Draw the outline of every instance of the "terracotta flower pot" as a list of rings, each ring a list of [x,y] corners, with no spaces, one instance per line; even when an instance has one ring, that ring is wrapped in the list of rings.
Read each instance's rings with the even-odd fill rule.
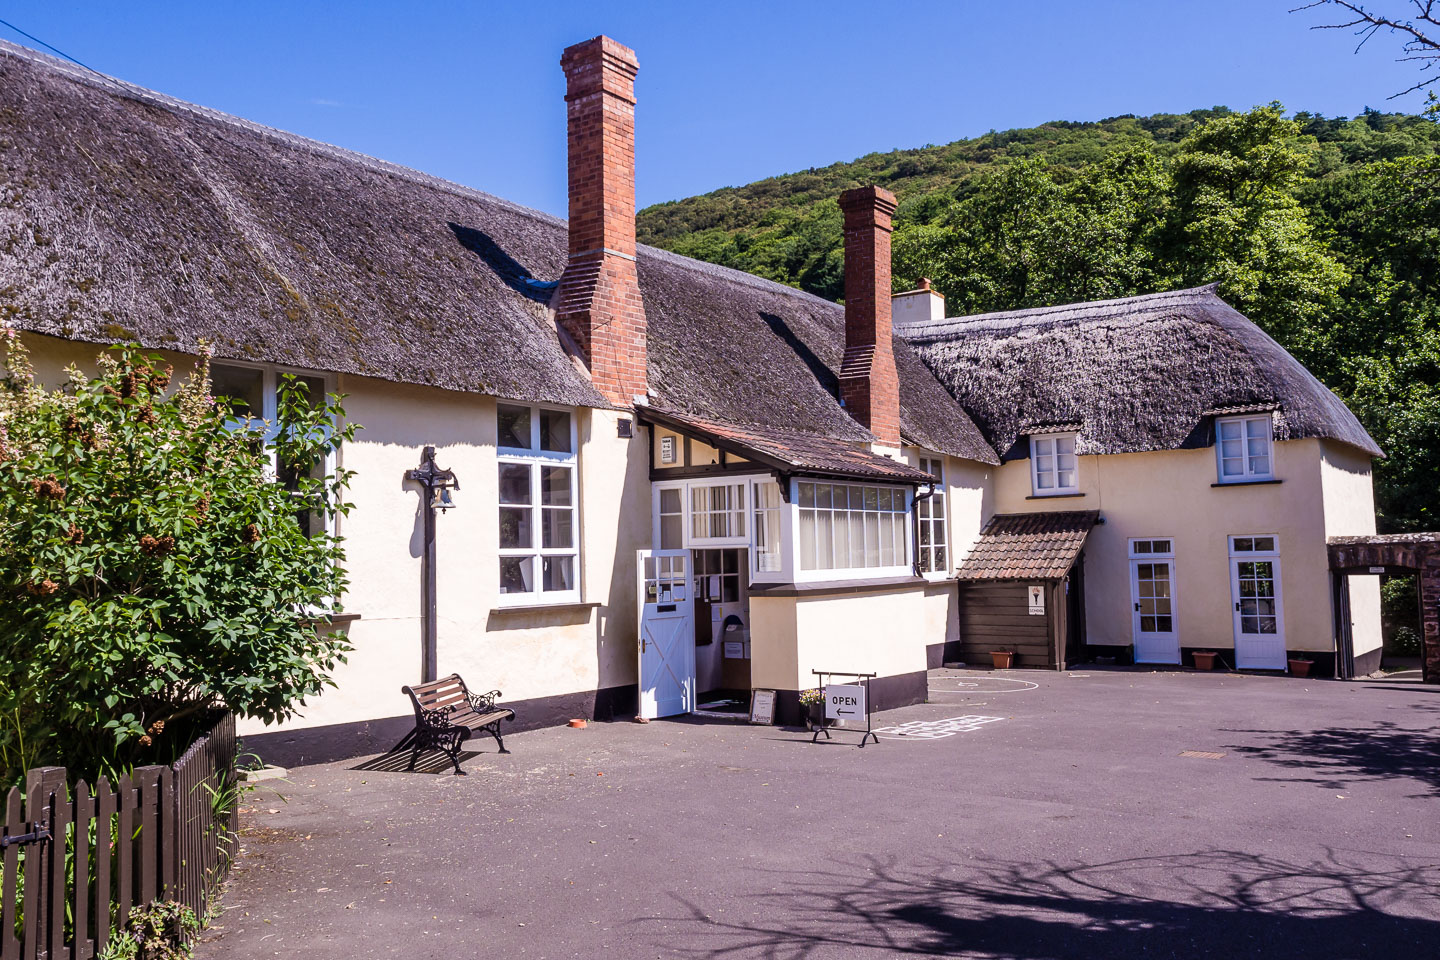
[[[1288,662],[1290,672],[1293,676],[1302,678],[1308,676],[1313,662],[1309,660],[1291,659]]]
[[[1208,671],[1213,669],[1217,655],[1214,651],[1194,651],[1193,656],[1194,664],[1196,669]]]
[[[991,651],[992,662],[995,669],[1008,669],[1012,666],[1014,654],[1012,651]]]

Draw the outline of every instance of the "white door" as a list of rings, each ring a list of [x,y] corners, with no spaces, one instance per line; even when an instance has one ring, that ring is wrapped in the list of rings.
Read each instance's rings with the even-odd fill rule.
[[[1287,666],[1280,589],[1280,562],[1279,557],[1232,549],[1235,554],[1230,558],[1236,664],[1237,668],[1284,670]],[[1274,538],[1231,538],[1234,543],[1268,540],[1273,545]]]
[[[1179,664],[1181,660],[1174,605],[1174,558],[1154,558],[1131,560],[1132,616],[1135,663]]]
[[[639,610],[639,705],[641,718],[655,718],[691,712],[695,705],[695,659],[693,607],[690,585],[690,557],[689,550],[638,550]]]

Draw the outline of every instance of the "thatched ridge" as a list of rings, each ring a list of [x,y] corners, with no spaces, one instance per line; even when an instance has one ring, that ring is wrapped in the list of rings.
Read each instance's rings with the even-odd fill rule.
[[[899,330],[972,417],[995,449],[1005,455],[1029,434],[1062,424],[1078,430],[1077,451],[1084,454],[1111,454],[1205,445],[1212,417],[1228,413],[1274,411],[1277,439],[1320,438],[1343,442],[1374,456],[1384,455],[1344,403],[1271,338],[1207,287],[1137,297],[909,324]]]
[[[0,320],[19,329],[94,343],[135,342],[192,353],[204,338],[220,357],[271,362],[529,401],[606,406],[560,341],[547,308],[567,252],[565,221],[419,172],[238,119],[93,74],[25,48],[0,41]],[[753,276],[641,246],[637,264],[650,327],[650,384],[655,404],[699,417],[806,431],[859,443],[874,439],[839,406],[834,378],[843,352],[843,310],[837,305]],[[897,340],[904,437],[927,448],[987,462],[997,459],[975,426],[909,347]]]

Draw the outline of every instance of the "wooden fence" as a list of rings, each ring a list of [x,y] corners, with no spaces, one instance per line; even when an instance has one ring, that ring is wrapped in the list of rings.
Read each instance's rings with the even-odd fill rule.
[[[89,960],[100,953],[116,930],[123,928],[132,907],[159,899],[183,902],[202,917],[231,857],[237,813],[234,802],[216,805],[212,791],[224,791],[234,783],[236,747],[234,716],[227,713],[173,765],[141,767],[112,784],[103,776],[92,787],[81,781],[69,788],[64,767],[48,767],[28,770],[25,787],[10,790],[0,819],[4,866],[0,866],[0,960]]]

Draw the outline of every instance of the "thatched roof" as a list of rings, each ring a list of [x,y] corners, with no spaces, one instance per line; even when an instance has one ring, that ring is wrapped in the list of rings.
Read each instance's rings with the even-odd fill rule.
[[[522,400],[596,406],[606,405],[562,345],[546,310],[567,255],[564,221],[437,178],[102,78],[34,51],[0,41],[0,320],[23,330],[101,344],[135,339],[147,347],[194,351],[201,338],[212,342],[217,356],[287,364]],[[835,375],[843,353],[843,311],[837,305],[752,276],[641,246],[637,264],[650,325],[650,383],[656,404],[713,419],[805,430],[859,443],[873,439],[838,406]],[[966,415],[907,346],[897,341],[905,437],[930,449],[989,462],[997,459]]]
[[[1278,439],[1321,438],[1343,442],[1376,457],[1383,454],[1345,404],[1278,344],[1208,287],[1138,297],[915,323],[899,330],[977,423],[994,448],[1006,455],[1025,435],[1063,425],[1078,429],[1077,453],[1112,454],[1205,445],[1211,416],[1227,413],[1274,411]]]
[[[714,421],[652,407],[640,411],[640,418],[690,435],[721,449],[787,474],[885,480],[916,484],[930,484],[933,478],[927,473],[858,445],[820,434],[790,429]]]
[[[1079,554],[1090,531],[1099,520],[1099,512],[1093,510],[994,515],[955,572],[963,580],[1058,579],[1066,576]]]

